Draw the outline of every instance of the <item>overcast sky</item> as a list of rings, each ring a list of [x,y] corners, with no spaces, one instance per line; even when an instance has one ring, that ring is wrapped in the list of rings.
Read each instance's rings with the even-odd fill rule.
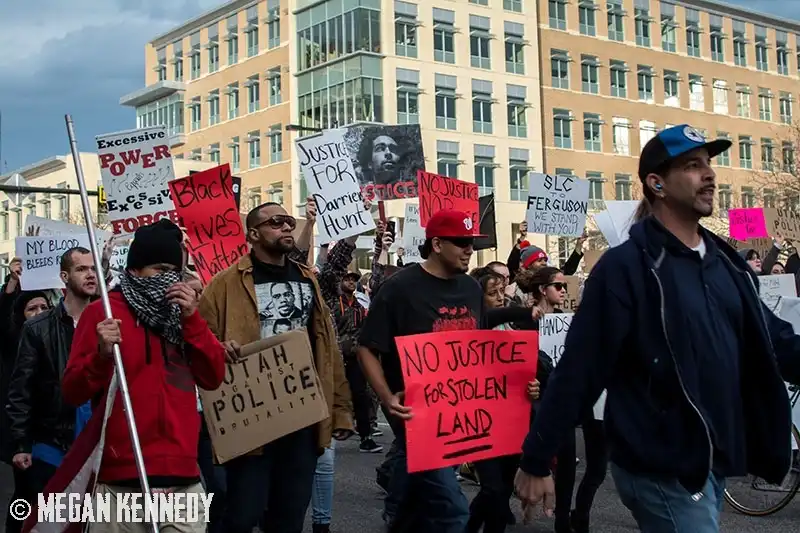
[[[0,0],[0,109],[2,113],[2,157],[0,173],[55,155],[69,152],[63,117],[66,112],[74,117],[80,150],[94,151],[93,139],[95,135],[136,127],[134,110],[118,105],[119,97],[143,86],[144,72],[144,44],[155,36],[223,2],[217,0]],[[800,20],[800,0],[728,0],[751,9]]]

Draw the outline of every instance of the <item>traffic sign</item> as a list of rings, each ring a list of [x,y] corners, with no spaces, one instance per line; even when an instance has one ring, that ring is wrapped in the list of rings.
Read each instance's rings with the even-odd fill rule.
[[[24,179],[22,175],[18,173],[14,173],[5,183],[5,185],[17,187],[29,187],[29,183]],[[15,206],[20,206],[22,202],[29,194],[20,193],[16,192],[14,193],[6,194]]]

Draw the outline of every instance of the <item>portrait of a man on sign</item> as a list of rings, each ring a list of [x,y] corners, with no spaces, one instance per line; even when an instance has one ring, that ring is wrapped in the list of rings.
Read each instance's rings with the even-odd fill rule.
[[[377,125],[350,128],[344,137],[363,192],[370,199],[388,199],[417,197],[417,170],[424,170],[424,158],[420,128],[416,125],[385,126]]]

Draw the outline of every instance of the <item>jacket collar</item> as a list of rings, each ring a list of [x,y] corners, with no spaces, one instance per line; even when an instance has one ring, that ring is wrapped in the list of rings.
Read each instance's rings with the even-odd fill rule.
[[[679,242],[655,217],[649,216],[631,226],[629,234],[631,239],[639,249],[643,250],[652,268],[658,269],[666,256],[668,248],[675,242]],[[749,271],[747,264],[734,248],[729,245],[726,241],[700,225],[699,230],[701,236],[707,244],[709,254],[720,253],[727,258],[735,268],[745,273]]]

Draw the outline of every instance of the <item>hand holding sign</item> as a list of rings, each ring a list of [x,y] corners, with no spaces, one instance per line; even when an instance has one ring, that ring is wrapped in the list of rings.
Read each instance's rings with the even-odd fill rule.
[[[314,197],[310,196],[306,198],[306,212],[305,217],[308,223],[313,223],[316,221],[317,211],[317,207]]]

